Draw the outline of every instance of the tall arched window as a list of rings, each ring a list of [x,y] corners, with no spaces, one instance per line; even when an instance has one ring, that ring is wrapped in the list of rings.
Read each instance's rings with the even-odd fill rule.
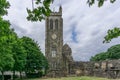
[[[50,23],[50,29],[53,29],[53,20],[51,18]]]
[[[55,29],[58,29],[58,19],[56,19],[55,22]]]

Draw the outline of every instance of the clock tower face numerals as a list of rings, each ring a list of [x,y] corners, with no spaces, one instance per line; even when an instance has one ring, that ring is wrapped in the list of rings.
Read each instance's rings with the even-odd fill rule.
[[[52,36],[52,39],[56,39],[57,37],[57,35],[56,34],[52,34],[51,38]]]

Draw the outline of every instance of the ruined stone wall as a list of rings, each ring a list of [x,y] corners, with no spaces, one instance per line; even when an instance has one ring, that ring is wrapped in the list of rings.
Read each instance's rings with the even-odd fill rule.
[[[100,77],[115,78],[120,78],[120,60],[104,60],[106,61],[92,62],[80,62],[82,61],[78,62],[75,62],[71,63],[70,67],[70,71],[69,75],[72,74],[74,74],[78,76],[93,76]]]

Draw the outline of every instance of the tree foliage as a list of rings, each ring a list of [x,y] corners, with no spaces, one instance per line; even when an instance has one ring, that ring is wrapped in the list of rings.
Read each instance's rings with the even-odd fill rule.
[[[25,71],[26,65],[29,64],[29,65],[32,64],[32,66],[27,66],[28,68],[30,67],[29,71],[41,70],[43,66],[45,69],[47,65],[47,61],[46,59],[40,50],[40,47],[37,46],[39,45],[35,43],[32,39],[27,37],[19,38],[15,32],[13,31],[15,30],[10,28],[10,24],[9,21],[3,19],[2,16],[7,15],[7,9],[8,9],[10,5],[8,1],[4,0],[0,0],[0,70],[2,74],[2,80],[4,80],[4,71],[9,71],[13,70],[15,73],[15,71],[19,71],[20,72]],[[49,5],[45,5],[46,9]],[[30,62],[30,64],[28,61],[27,63],[28,57]],[[49,3],[49,2],[44,1],[44,2]]]
[[[27,19],[30,21],[40,21],[44,19],[46,17],[44,16],[49,16],[51,11],[50,9],[50,5],[52,1],[53,0],[46,0],[42,1],[40,0],[36,0],[35,4],[36,2],[36,5],[40,5],[36,8],[33,8],[33,10],[27,9],[28,15]],[[41,5],[43,6],[40,6]]]
[[[38,7],[34,8],[33,10],[27,9],[28,15],[27,19],[30,21],[40,21],[44,19],[45,19],[45,17],[50,15],[51,11],[50,8],[50,4],[55,0],[46,0],[40,1],[42,0],[36,0],[35,4],[39,6]],[[106,39],[102,42],[104,43],[106,42],[106,43],[110,42],[113,38],[116,38],[120,36],[120,28],[115,28],[111,30],[108,30],[108,34],[106,35],[104,39]],[[108,1],[106,0],[87,0],[88,5],[91,6],[97,2],[98,3],[98,7],[102,7],[104,5],[105,1]],[[109,0],[111,4],[112,3],[113,3],[117,0]],[[39,5],[43,5],[41,6],[40,7]]]
[[[120,28],[115,27],[114,29],[109,29],[106,36],[104,37],[105,41],[104,39],[103,43],[108,43],[114,38],[116,38],[120,36]]]
[[[88,6],[92,6],[92,5],[96,3],[94,2],[98,2],[98,7],[99,7],[103,6],[104,2],[108,0],[89,0],[86,2],[90,5]],[[111,4],[112,3],[113,3],[117,0],[109,0]]]
[[[13,57],[15,61],[13,69],[13,78],[15,75],[15,71],[19,71],[20,72],[20,76],[22,79],[21,75],[21,72],[24,71],[25,71],[26,60],[27,54],[26,56],[26,51],[23,46],[23,42],[22,39],[17,37],[12,46],[12,49]]]
[[[93,57],[91,57],[90,61],[95,61],[106,60],[107,56],[107,53],[106,52],[102,52],[102,53],[97,54]]]
[[[15,33],[13,29],[10,29],[10,25],[8,21],[6,21],[1,18],[0,23],[0,31],[1,29],[0,34],[0,71],[3,73],[5,71],[13,70],[14,72],[16,71],[23,72],[21,71],[26,71],[26,67],[28,69],[27,71],[33,72],[38,71],[38,72],[42,71],[43,68],[47,69],[48,67],[48,63],[45,57],[41,51],[40,48],[36,42],[35,44],[35,41],[28,37],[19,38],[16,33]],[[4,78],[2,79],[4,80]]]
[[[107,34],[104,38],[103,44],[104,43],[109,43],[111,40],[120,36],[120,28],[114,27],[116,28],[110,29],[108,30]],[[91,6],[96,2],[98,2],[98,7],[102,7],[105,1],[108,1],[106,0],[88,0],[89,7],[90,6]],[[111,4],[112,3],[113,3],[117,0],[109,0]]]
[[[14,64],[14,61],[12,51],[11,51],[14,38],[14,36],[13,32],[10,28],[10,23],[8,21],[4,20],[3,19],[0,15],[0,70],[2,73],[2,77],[4,72],[5,71],[11,70]],[[5,79],[4,78],[4,77],[1,78]]]
[[[120,59],[120,44],[113,46],[109,48],[107,52],[108,52],[108,59]]]
[[[14,62],[12,58],[12,54],[11,49],[12,47],[11,46],[13,38],[14,38],[12,32],[10,28],[10,23],[9,22],[4,20],[1,18],[0,19],[0,62],[2,63],[0,63],[2,66],[6,66],[3,64],[7,64],[7,62],[5,62],[3,61],[8,60],[8,65],[9,63],[10,64],[12,65],[9,65],[10,66],[8,67],[13,66],[10,62],[12,62],[10,61]],[[3,67],[0,69],[4,69],[4,67]],[[1,66],[0,65],[0,67],[1,67]]]
[[[26,69],[26,72],[31,73],[40,72],[43,68],[47,69],[48,67],[48,63],[46,59],[40,50],[40,49],[37,43],[33,42],[35,41],[27,37],[19,38],[18,38],[17,34],[12,30],[14,29],[10,29],[10,25],[9,21],[4,20],[2,17],[2,16],[7,15],[7,9],[8,9],[10,5],[8,1],[6,0],[0,0],[0,70],[3,74],[4,71],[12,70],[19,71],[24,71],[22,70]],[[33,10],[27,9],[28,15],[27,19],[30,21],[40,21],[44,19],[45,19],[45,17],[50,15],[51,11],[50,8],[50,4],[51,4],[53,0],[42,0],[44,1],[39,0],[35,0],[35,4],[39,7],[33,8]],[[96,59],[92,59],[94,60],[98,60],[98,61],[102,59],[105,60],[106,58],[111,59],[118,59],[120,54],[119,48],[120,48],[119,45],[115,47],[111,47],[107,52],[99,54]],[[114,31],[110,30],[107,32],[109,33],[107,38],[104,38],[109,41],[110,40],[115,37],[119,36],[118,34],[120,30],[117,27]],[[98,2],[98,6],[100,7],[104,4],[105,0],[96,0],[98,1],[92,0],[88,0],[87,2],[89,5],[90,6],[94,4],[96,2]],[[111,3],[113,3],[117,0],[110,0]],[[117,32],[114,34],[112,33]],[[112,38],[111,36],[112,34]]]
[[[50,4],[51,4],[55,1],[53,0],[42,0],[44,1],[40,0],[35,0],[35,4],[39,6],[35,8],[33,6],[33,10],[27,9],[28,15],[27,20],[32,21],[40,21],[44,19],[45,19],[45,17],[50,15],[51,11],[50,8]],[[96,3],[94,2],[98,2],[98,7],[104,6],[103,5],[106,0],[87,0],[87,4],[90,6],[92,6],[92,5]],[[111,3],[113,3],[117,0],[110,0]]]
[[[4,0],[0,0],[0,17],[6,15],[7,13],[7,9],[8,9],[10,5],[8,1]]]
[[[46,62],[45,57],[41,51],[39,46],[38,45],[35,41],[28,37],[22,37],[23,43],[24,43],[23,47],[25,48],[27,54],[26,63],[26,67],[25,65],[26,71],[26,73],[28,74],[32,74],[36,73],[34,74],[38,73],[39,74],[42,70],[44,68],[48,69],[45,67],[49,65],[47,65],[47,60]]]
[[[120,44],[116,45],[115,45],[111,47],[106,51],[108,52],[103,52],[95,55],[93,58],[92,56],[90,60],[93,61],[99,61],[108,59],[111,60],[116,59],[120,59]]]

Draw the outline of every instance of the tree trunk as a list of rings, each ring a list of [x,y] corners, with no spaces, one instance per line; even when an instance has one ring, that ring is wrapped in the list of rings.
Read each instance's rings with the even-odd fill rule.
[[[2,75],[2,80],[4,80],[4,71],[1,71]]]
[[[22,79],[22,73],[21,75],[22,72],[20,70],[20,79]]]
[[[15,80],[15,69],[13,72],[13,80]]]

